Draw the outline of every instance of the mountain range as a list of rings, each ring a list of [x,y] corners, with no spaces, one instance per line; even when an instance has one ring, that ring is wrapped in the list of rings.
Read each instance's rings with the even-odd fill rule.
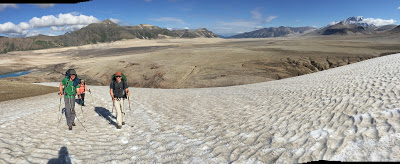
[[[41,35],[25,38],[11,38],[0,36],[0,53],[6,53],[12,51],[16,51],[31,50],[58,47],[78,46],[88,44],[92,44],[115,41],[125,39],[132,39],[136,38],[143,39],[183,38],[212,38],[221,37],[204,28],[200,28],[195,30],[170,30],[147,24],[142,24],[134,26],[120,26],[107,19],[99,23],[94,23],[87,26],[76,31],[71,32],[58,36],[51,36]],[[279,37],[302,36],[328,36],[332,35],[337,36],[349,35],[366,36],[370,38],[377,38],[382,39],[386,38],[391,39],[398,39],[397,35],[400,35],[400,26],[396,25],[389,25],[379,26],[364,18],[359,16],[360,17],[350,17],[339,22],[334,22],[324,27],[318,29],[313,27],[273,27],[265,28],[228,37],[222,37],[225,38],[264,38]]]
[[[278,37],[299,36],[303,35],[307,36],[338,35],[343,35],[366,34],[377,34],[387,32],[399,26],[396,25],[389,25],[379,26],[375,24],[370,22],[362,16],[356,17],[350,17],[341,21],[332,23],[326,26],[319,29],[311,27],[282,27],[284,26],[265,28],[261,29],[236,35],[229,37],[232,38],[263,38]]]
[[[366,21],[363,17],[359,16],[360,17],[350,17],[346,19],[339,22],[333,23],[329,25],[319,29],[305,35],[350,35],[369,34],[378,34],[383,32],[387,32],[397,27],[397,25],[389,25],[379,26],[373,23]]]
[[[107,19],[101,22],[90,24],[87,26],[76,31],[71,32],[58,36],[51,36],[41,35],[24,38],[16,38],[0,37],[0,53],[6,53],[12,51],[17,51],[41,49],[47,48],[60,47],[76,46],[88,44],[94,44],[102,42],[110,42],[125,39],[132,39],[136,38],[143,39],[151,39],[174,38],[196,38],[200,37],[207,38],[219,37],[210,31],[204,28],[193,30],[173,30],[173,31],[155,26],[146,24],[142,24],[134,26],[120,26]]]
[[[250,32],[248,32],[232,36],[229,38],[262,38],[279,37],[296,36],[312,31],[317,29],[313,27],[285,27],[281,26],[279,27],[275,27],[265,28]]]

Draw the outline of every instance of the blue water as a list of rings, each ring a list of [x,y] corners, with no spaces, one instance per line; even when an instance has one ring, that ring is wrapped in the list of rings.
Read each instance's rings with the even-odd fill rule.
[[[23,72],[18,72],[7,74],[0,75],[0,80],[1,78],[12,77],[16,77],[28,74],[33,71],[25,71]]]

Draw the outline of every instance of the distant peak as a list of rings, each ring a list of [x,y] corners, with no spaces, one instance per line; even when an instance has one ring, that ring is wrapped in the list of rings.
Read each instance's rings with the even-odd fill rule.
[[[355,17],[350,17],[344,20],[347,21],[363,21],[364,19],[364,17],[362,16],[353,16]]]
[[[99,23],[106,24],[115,24],[115,23],[108,19],[105,20]]]
[[[147,24],[140,24],[140,26],[149,27],[153,27],[155,25]]]
[[[205,28],[198,28],[200,29],[195,29],[198,31],[209,31]]]
[[[347,24],[354,24],[358,26],[368,27],[375,26],[376,26],[375,24],[366,22],[363,16],[353,16],[355,17],[350,17],[341,21],[340,22],[340,23]]]

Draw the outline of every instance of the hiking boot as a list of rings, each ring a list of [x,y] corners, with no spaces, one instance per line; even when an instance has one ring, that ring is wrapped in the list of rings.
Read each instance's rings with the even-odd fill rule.
[[[117,129],[121,129],[123,127],[120,125],[118,125]]]
[[[69,126],[69,130],[72,130],[72,126]]]
[[[72,121],[72,126],[76,126],[77,125],[73,122]]]
[[[125,122],[122,122],[122,125],[125,125]]]

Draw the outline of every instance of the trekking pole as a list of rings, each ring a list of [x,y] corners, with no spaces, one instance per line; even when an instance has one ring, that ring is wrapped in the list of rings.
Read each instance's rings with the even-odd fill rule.
[[[93,98],[91,92],[91,90],[89,90],[92,102],[92,106],[94,106],[94,103]]]
[[[85,123],[84,115],[82,107],[83,105],[81,105],[81,108],[82,116]],[[84,104],[83,100],[81,98],[80,100],[82,103],[83,104]]]
[[[57,127],[58,129],[60,121],[62,116],[62,112],[60,106],[61,108],[61,98],[60,96],[60,101],[59,108],[60,114]],[[57,94],[60,95],[60,93]]]
[[[113,115],[113,110],[115,106],[114,104],[114,100],[113,102],[112,113]]]
[[[129,109],[131,112],[130,100],[128,95],[128,99]]]
[[[81,122],[77,116],[75,116],[80,123],[82,125],[86,132],[87,132],[86,128],[85,127]],[[72,114],[72,105],[70,100],[72,99],[69,99],[70,105],[70,110]]]
[[[87,133],[87,131],[85,127],[81,122],[78,117],[76,117],[77,119],[83,127]]]

